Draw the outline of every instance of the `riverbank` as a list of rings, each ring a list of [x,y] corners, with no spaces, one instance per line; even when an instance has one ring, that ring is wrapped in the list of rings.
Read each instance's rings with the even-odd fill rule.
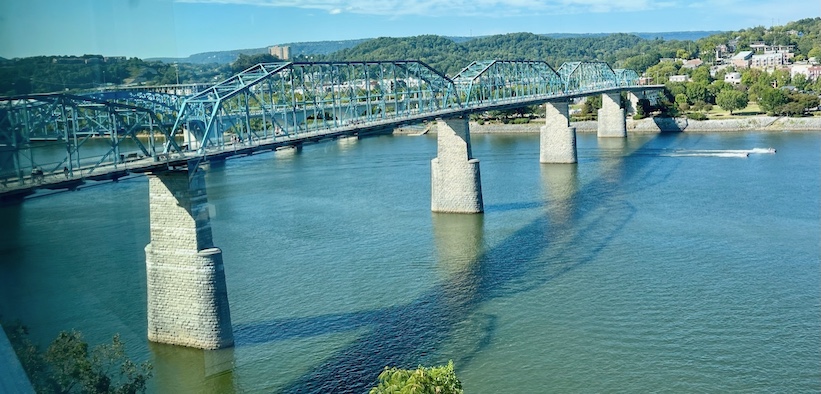
[[[626,125],[628,133],[647,134],[666,132],[685,132],[689,133],[763,131],[806,131],[821,130],[821,117],[794,118],[790,117],[756,116],[733,119],[710,120],[698,121],[682,118],[649,118],[638,120],[627,119]],[[470,132],[475,134],[490,133],[537,133],[543,125],[543,120],[537,119],[530,123],[524,124],[506,124],[488,123],[480,125],[471,121]],[[401,128],[394,131],[395,134],[414,134],[435,133],[437,128],[435,123],[424,127]],[[597,121],[582,121],[580,122],[571,122],[571,126],[576,127],[576,131],[580,133],[592,133],[597,131]]]

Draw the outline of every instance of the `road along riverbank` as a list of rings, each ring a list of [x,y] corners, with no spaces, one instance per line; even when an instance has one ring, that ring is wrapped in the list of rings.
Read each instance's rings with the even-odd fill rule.
[[[684,118],[649,118],[638,120],[627,119],[626,124],[628,132],[633,133],[686,132],[691,133],[724,132],[763,131],[806,131],[821,130],[821,117],[808,117],[802,118],[761,116],[730,119],[696,121]],[[488,133],[537,133],[544,124],[544,120],[536,119],[526,124],[507,124],[487,123],[480,125],[474,122],[470,122],[470,132],[475,134]],[[436,133],[437,127],[435,123],[431,123],[423,127],[415,127],[399,128],[394,131],[395,134],[415,134]],[[577,132],[584,133],[597,132],[597,121],[582,121],[580,122],[571,122],[571,126],[576,127]]]

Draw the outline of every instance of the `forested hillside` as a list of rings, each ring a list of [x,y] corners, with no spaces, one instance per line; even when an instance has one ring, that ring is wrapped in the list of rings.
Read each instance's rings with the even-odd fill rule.
[[[379,38],[365,42],[355,47],[337,52],[323,58],[330,60],[380,60],[403,59],[421,60],[436,69],[450,75],[454,75],[474,60],[494,59],[515,60],[544,60],[555,67],[559,67],[564,61],[587,61],[598,60],[607,62],[612,64],[651,48],[666,54],[675,55],[676,49],[683,45],[678,41],[646,40],[634,35],[624,34],[613,34],[601,37],[590,36],[567,38],[552,38],[530,33],[516,33],[484,37],[460,43],[455,42],[445,37],[430,35],[402,38]]]

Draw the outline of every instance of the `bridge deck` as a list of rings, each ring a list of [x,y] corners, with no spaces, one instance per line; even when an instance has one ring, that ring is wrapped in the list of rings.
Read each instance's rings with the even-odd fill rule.
[[[270,151],[286,147],[341,137],[367,133],[408,123],[414,123],[443,117],[464,115],[469,113],[518,107],[558,100],[565,100],[615,91],[642,91],[659,89],[664,86],[654,85],[650,86],[625,86],[575,91],[557,95],[539,95],[509,98],[485,103],[481,102],[468,107],[447,108],[436,111],[427,111],[414,114],[369,121],[362,121],[347,125],[302,131],[295,135],[283,135],[264,138],[253,138],[251,142],[219,145],[209,145],[202,153],[193,150],[163,154],[119,162],[74,168],[80,175],[67,176],[61,171],[46,173],[36,179],[26,175],[22,180],[16,178],[0,180],[0,202],[17,201],[33,193],[39,189],[60,190],[73,189],[80,186],[86,181],[116,180],[127,175],[159,171],[187,166],[190,160],[198,159],[202,161],[227,159],[228,157],[249,155],[261,151]]]
[[[25,176],[21,182],[15,179],[11,181],[7,179],[0,183],[0,201],[6,202],[19,200],[34,193],[37,189],[60,190],[68,190],[76,188],[88,181],[100,181],[115,180],[129,175],[161,171],[188,166],[189,161],[198,159],[204,162],[211,160],[222,160],[235,156],[246,156],[259,152],[270,151],[330,139],[363,134],[369,134],[405,123],[422,121],[445,115],[452,111],[441,111],[433,113],[424,113],[417,116],[360,123],[341,127],[318,130],[302,133],[297,136],[272,136],[265,138],[255,138],[248,142],[209,146],[202,154],[195,151],[176,152],[114,163],[108,163],[97,166],[87,166],[73,169],[77,174],[68,177],[61,171],[46,173],[39,179],[35,179],[31,176]]]

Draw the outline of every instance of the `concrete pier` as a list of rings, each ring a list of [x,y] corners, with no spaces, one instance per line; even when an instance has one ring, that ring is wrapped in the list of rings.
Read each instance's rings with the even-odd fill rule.
[[[560,102],[549,102],[545,104],[546,108],[546,124],[540,128],[540,163],[577,163],[576,135],[575,128],[569,126],[568,101],[562,101]]]
[[[437,157],[431,161],[431,211],[436,212],[461,213],[483,213],[483,206],[479,160],[472,158],[468,121],[468,117],[438,119],[438,140]]]
[[[639,106],[639,101],[646,98],[645,92],[627,92],[628,99],[626,105],[627,105],[626,112],[627,115],[635,115]]]
[[[146,247],[148,337],[149,341],[204,349],[217,349],[233,346],[233,336],[221,250],[213,245],[204,175],[193,163],[188,170],[168,171],[149,174],[150,232],[150,242]]]
[[[614,137],[621,138],[626,137],[626,128],[625,111],[621,106],[621,96],[619,92],[613,93],[602,93],[602,108],[598,110],[598,138]]]

